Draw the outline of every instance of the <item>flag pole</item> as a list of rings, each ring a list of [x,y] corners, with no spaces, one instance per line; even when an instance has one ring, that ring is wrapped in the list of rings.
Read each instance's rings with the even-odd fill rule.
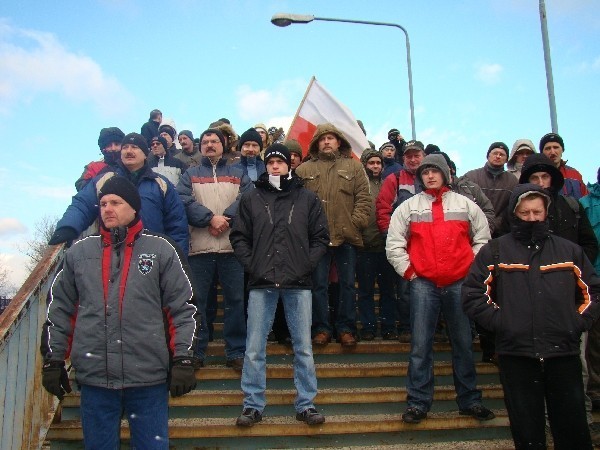
[[[313,84],[316,80],[315,76],[313,75],[306,90],[297,110],[293,119],[290,124],[288,131],[286,135],[287,137],[290,134],[292,127],[296,121],[296,120],[309,92]]]

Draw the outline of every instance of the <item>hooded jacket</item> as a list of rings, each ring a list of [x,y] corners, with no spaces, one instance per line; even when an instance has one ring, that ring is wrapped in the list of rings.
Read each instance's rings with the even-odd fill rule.
[[[589,329],[600,314],[600,280],[580,247],[564,239],[547,232],[544,237],[533,242],[525,242],[515,236],[518,224],[513,213],[521,196],[531,191],[545,193],[541,187],[530,184],[523,184],[516,187],[510,199],[511,223],[514,231],[497,239],[498,257],[494,259],[491,243],[483,247],[476,257],[462,289],[463,309],[468,316],[485,328],[496,333],[496,350],[499,354],[531,357],[537,359],[579,354],[580,334]]]
[[[535,146],[531,140],[527,139],[520,139],[516,140],[512,147],[508,160],[507,165],[507,172],[512,173],[518,180],[520,177],[523,163],[516,164],[516,153],[521,150],[529,150],[531,154],[535,154],[536,152]]]
[[[524,164],[520,180],[521,184],[527,183],[531,175],[536,172],[547,172],[551,177],[551,185],[547,192],[552,200],[549,206],[547,220],[549,224],[550,232],[581,246],[590,261],[594,262],[598,254],[598,243],[590,221],[584,211],[584,207],[573,198],[568,199],[561,194],[564,184],[564,179],[562,174],[544,154],[534,154],[527,158]]]
[[[476,253],[490,238],[489,229],[485,216],[479,207],[464,196],[450,190],[447,184],[450,177],[450,170],[443,156],[438,154],[432,154],[425,157],[417,170],[417,178],[425,168],[433,166],[443,172],[446,184],[438,190],[428,189],[404,201],[392,215],[386,243],[387,258],[397,272],[409,281],[414,276],[422,277],[442,287],[455,283],[465,277]]]
[[[362,231],[363,243],[363,249],[361,250],[372,252],[385,252],[385,240],[377,225],[377,221],[375,203],[380,191],[382,183],[382,178],[381,174],[377,177],[367,168],[366,164],[369,159],[373,157],[377,157],[383,160],[380,152],[374,150],[366,149],[361,156],[361,162],[365,168],[369,180],[370,192],[373,207],[370,214],[368,226]]]
[[[327,222],[321,203],[316,195],[302,186],[301,180],[294,176],[283,190],[276,189],[269,182],[269,173],[263,173],[255,183],[256,188],[244,193],[240,199],[238,212],[234,226],[229,236],[235,255],[249,275],[248,288],[311,289],[311,274],[326,251],[329,241]]]
[[[330,246],[338,246],[344,243],[348,243],[359,247],[363,245],[361,232],[368,224],[369,217],[372,207],[372,200],[369,193],[369,184],[364,168],[357,160],[352,158],[351,146],[342,133],[333,124],[327,123],[318,126],[309,146],[310,159],[299,166],[296,170],[296,174],[304,180],[306,188],[316,193],[321,201],[327,217],[331,242]],[[328,133],[333,133],[340,141],[340,149],[330,158],[323,158],[318,152],[318,142],[320,137]]]
[[[195,319],[196,309],[192,303],[192,285],[186,269],[185,257],[178,253],[176,246],[164,236],[144,231],[140,220],[117,233],[102,227],[101,235],[89,236],[77,242],[66,252],[62,268],[52,284],[44,337],[49,352],[46,356],[49,360],[62,361],[70,356],[78,383],[112,389],[119,389],[160,384],[167,380],[170,357],[187,357],[192,355],[196,323]]]
[[[595,235],[598,242],[600,242],[600,183],[591,184],[589,182],[587,186],[589,193],[588,195],[580,199],[580,202],[583,207],[593,229]],[[600,256],[599,254],[593,262],[597,274],[600,274]]]

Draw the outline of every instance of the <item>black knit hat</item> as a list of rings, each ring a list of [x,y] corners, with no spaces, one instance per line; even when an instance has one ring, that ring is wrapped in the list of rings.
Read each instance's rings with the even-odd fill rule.
[[[548,133],[542,137],[540,141],[539,148],[540,153],[543,152],[543,149],[546,144],[550,142],[556,142],[562,147],[563,153],[565,149],[564,144],[564,142],[561,136],[555,133]]]
[[[238,142],[238,150],[242,150],[241,149],[244,143],[249,142],[255,142],[259,145],[261,152],[263,148],[262,138],[255,128],[250,128],[243,133],[242,134]]]
[[[135,186],[125,178],[121,176],[115,175],[106,181],[98,192],[98,199],[100,200],[104,195],[111,194],[117,195],[125,201],[139,214],[141,207],[141,201],[140,196]]]
[[[283,144],[275,143],[268,147],[265,152],[264,157],[264,161],[265,165],[268,163],[269,159],[274,157],[278,157],[284,160],[288,167],[288,169],[291,165],[291,157],[289,149]]]
[[[225,138],[223,134],[220,129],[214,128],[210,128],[201,133],[200,137],[199,139],[201,143],[203,138],[206,134],[216,134],[219,139],[222,145],[224,150],[225,150]]]
[[[159,133],[165,132],[171,136],[172,140],[175,140],[176,136],[176,132],[174,128],[172,126],[165,124],[162,125],[158,127],[160,128],[158,129]]]
[[[537,172],[547,172],[551,177],[551,186],[554,192],[559,192],[562,188],[564,184],[564,177],[560,171],[546,155],[537,153],[527,157],[523,164],[519,181],[520,184],[529,183],[529,179],[531,175]]]
[[[117,127],[109,127],[101,129],[98,140],[98,144],[101,151],[102,150],[109,145],[114,142],[121,143],[125,135],[122,130]]]
[[[178,137],[182,135],[184,135],[188,137],[189,139],[193,141],[194,140],[193,133],[189,130],[183,130],[179,132]]]
[[[509,154],[509,150],[506,144],[502,142],[498,141],[499,142],[493,142],[490,146],[485,157],[488,158],[491,151],[497,148],[498,148],[502,149],[505,153],[508,160]]]
[[[151,146],[153,142],[157,141],[162,144],[164,149],[167,150],[168,148],[168,144],[165,138],[164,137],[159,135],[160,136],[154,136],[151,141]]]
[[[147,142],[145,138],[141,135],[137,133],[130,133],[124,137],[122,141],[121,145],[129,144],[134,145],[140,148],[144,153],[147,156],[149,152],[149,147]]]
[[[435,152],[441,152],[440,148],[437,145],[433,144],[428,144],[425,148],[425,154],[428,155]]]

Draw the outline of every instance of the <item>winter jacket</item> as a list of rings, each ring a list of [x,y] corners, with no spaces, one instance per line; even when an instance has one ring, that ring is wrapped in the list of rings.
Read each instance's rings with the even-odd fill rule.
[[[495,213],[494,237],[509,232],[507,208],[512,191],[518,182],[514,175],[508,172],[504,171],[496,175],[492,173],[487,163],[484,167],[467,172],[464,176],[478,185],[491,202]]]
[[[382,158],[383,162],[383,170],[381,176],[382,181],[386,179],[389,175],[394,174],[404,168],[402,164],[396,161],[395,158]]]
[[[464,176],[452,181],[450,185],[451,190],[465,196],[479,206],[485,215],[490,229],[490,234],[494,233],[496,223],[495,216],[495,212],[492,203],[483,192],[479,186],[465,177]]]
[[[138,189],[141,199],[141,208],[140,215],[144,224],[150,231],[165,234],[175,241],[187,255],[189,244],[189,235],[185,210],[181,201],[173,185],[167,180],[154,172],[146,165],[134,174],[128,171],[120,162],[115,170],[101,173],[97,176],[72,198],[72,201],[63,216],[57,224],[57,229],[65,226],[73,228],[79,235],[91,225],[99,217],[98,198],[98,191],[103,183],[110,177],[116,174],[128,178]]]
[[[440,287],[447,286],[465,277],[476,253],[490,238],[489,229],[485,216],[479,207],[464,196],[452,191],[446,186],[438,190],[427,190],[412,197],[401,204],[392,215],[386,243],[387,258],[397,272],[409,281],[414,275],[428,279]]]
[[[193,152],[189,154],[182,150],[183,151],[174,156],[184,163],[188,167],[194,167],[199,165],[202,158],[202,155],[198,148],[199,147],[194,143]]]
[[[151,142],[153,137],[159,136],[159,123],[154,121],[150,119],[150,120],[142,125],[140,132],[141,135],[146,139],[147,143]]]
[[[255,166],[257,175],[257,179],[264,173],[266,172],[266,167],[262,159],[258,155],[255,159]],[[241,156],[239,161],[233,164],[234,165],[242,168],[245,175],[250,177],[252,181],[257,181],[251,178],[248,172],[248,158],[244,156]]]
[[[362,251],[375,252],[385,252],[385,238],[380,232],[377,224],[376,207],[375,203],[380,191],[382,183],[382,179],[381,176],[375,177],[366,169],[369,179],[370,192],[372,200],[372,205],[373,207],[369,219],[369,225],[362,231],[363,245]]]
[[[587,186],[589,194],[579,200],[582,206],[593,230],[597,241],[600,243],[600,183],[591,184],[589,182]],[[596,273],[600,275],[600,253],[593,262],[595,267]]]
[[[532,154],[536,153],[536,148],[532,141],[528,139],[518,139],[514,143],[509,156],[508,161],[506,166],[507,172],[511,173],[519,180],[523,163],[516,163],[516,153],[521,150],[528,150]]]
[[[227,164],[227,160],[223,156],[214,166],[208,157],[203,157],[199,166],[190,168],[183,174],[177,187],[177,191],[186,209],[188,221],[191,226],[190,233],[190,256],[205,253],[232,253],[232,249],[229,239],[232,223],[229,229],[218,236],[212,236],[209,231],[210,222],[214,215],[223,215],[232,219],[236,217],[240,194],[253,187],[248,177],[243,172],[242,168]]]
[[[160,158],[152,154],[149,154],[147,160],[147,164],[151,167],[153,171],[165,177],[175,186],[177,185],[181,176],[187,169],[187,165],[177,158],[166,153],[164,157]]]
[[[89,236],[77,242],[66,252],[63,265],[52,285],[44,338],[49,348],[46,358],[53,361],[62,361],[70,356],[78,383],[112,389],[154,385],[166,382],[169,368],[169,357],[191,357],[196,325],[195,315],[196,309],[192,303],[192,286],[185,268],[185,258],[167,237],[142,230],[142,221],[131,226],[110,230],[103,229],[101,235]]]
[[[484,246],[476,257],[469,274],[462,288],[463,309],[468,316],[486,329],[496,333],[496,351],[500,354],[530,357],[538,359],[579,354],[580,334],[589,329],[600,314],[600,279],[594,272],[591,264],[579,246],[567,240],[549,233],[535,242],[526,242],[517,238],[513,231]],[[519,185],[510,206],[513,211],[518,196],[528,189],[527,185]],[[493,246],[498,246],[495,258]]]
[[[391,217],[395,209],[402,203],[416,194],[422,191],[422,186],[416,175],[404,169],[392,174],[384,179],[378,196],[376,200],[376,215],[378,228],[382,234],[387,234]]]
[[[564,178],[564,185],[561,193],[564,195],[573,197],[579,199],[589,193],[583,181],[582,176],[579,171],[570,166],[566,165],[566,161],[562,160],[561,161],[559,169]]]
[[[268,173],[264,173],[255,184],[256,188],[244,193],[240,199],[238,212],[233,229],[230,234],[230,239],[235,255],[249,275],[249,288],[311,289],[311,274],[326,251],[329,243],[327,220],[319,199],[313,192],[303,188],[301,180],[293,176],[287,186],[280,191],[270,185]]]
[[[367,225],[372,206],[372,202],[369,192],[369,183],[363,166],[351,156],[352,152],[349,142],[337,128],[330,124],[323,124],[318,126],[309,147],[309,152],[311,159],[300,165],[296,170],[296,174],[304,180],[306,188],[316,193],[321,201],[327,217],[331,242],[330,245],[335,247],[345,243],[360,247],[363,245],[361,232]],[[318,151],[318,139],[326,133],[333,133],[340,139],[341,145],[338,152],[329,159],[320,155]]]

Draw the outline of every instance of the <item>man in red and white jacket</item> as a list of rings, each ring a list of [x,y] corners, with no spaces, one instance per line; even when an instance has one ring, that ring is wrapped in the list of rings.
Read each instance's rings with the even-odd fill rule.
[[[490,238],[488,223],[481,209],[473,202],[464,196],[450,190],[450,169],[441,154],[432,154],[425,157],[417,170],[417,177],[422,183],[424,190],[401,204],[392,215],[386,245],[387,258],[398,273],[410,282],[410,298],[411,352],[409,362],[407,384],[407,397],[408,407],[402,417],[406,423],[418,423],[427,416],[433,401],[433,339],[439,312],[443,312],[452,345],[454,380],[460,415],[469,415],[479,420],[488,420],[494,418],[494,413],[481,404],[481,391],[476,388],[476,373],[473,359],[470,321],[461,309],[461,287],[477,252]]]

